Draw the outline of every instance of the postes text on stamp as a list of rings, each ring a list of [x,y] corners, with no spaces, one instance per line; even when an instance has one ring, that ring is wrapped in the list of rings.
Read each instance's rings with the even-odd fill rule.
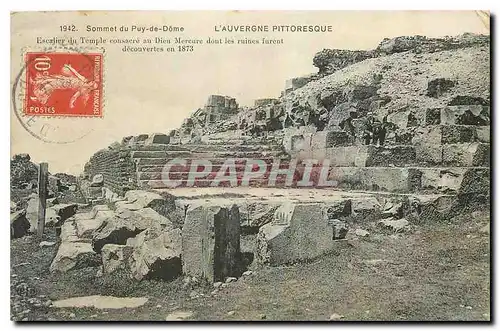
[[[28,52],[25,57],[26,67],[26,87],[24,101],[23,113],[27,115],[42,116],[79,116],[102,117],[102,82],[103,58],[102,54],[96,53]]]

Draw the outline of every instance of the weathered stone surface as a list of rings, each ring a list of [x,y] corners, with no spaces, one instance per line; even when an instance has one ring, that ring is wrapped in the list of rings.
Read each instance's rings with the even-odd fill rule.
[[[337,219],[332,219],[334,220],[329,220],[328,223],[333,229],[333,240],[344,239],[348,231],[348,227],[346,223],[341,221]]]
[[[239,209],[242,227],[259,227],[272,221],[274,217],[275,210],[279,207],[280,203],[278,202],[265,201],[265,202],[258,201],[256,202],[252,202],[236,203]]]
[[[91,243],[75,242],[67,242],[63,241],[59,247],[57,254],[50,266],[50,272],[66,272],[73,269],[77,269],[99,265],[101,262],[98,255],[93,251]]]
[[[101,253],[103,269],[103,273],[109,274],[115,271],[120,269],[129,270],[130,266],[129,264],[130,262],[129,260],[131,256],[133,251],[133,247],[128,245],[107,244],[102,247]]]
[[[275,265],[291,263],[296,261],[307,260],[315,258],[334,249],[335,241],[333,230],[328,220],[326,208],[322,204],[314,203],[309,204],[301,203],[294,204],[290,202],[283,205],[276,212],[274,221],[261,227],[257,239],[257,253],[256,258],[259,263]]]
[[[30,223],[30,227],[29,232],[35,233],[38,227],[38,215],[39,201],[38,197],[34,195],[28,200],[28,204],[26,210],[26,217]],[[59,222],[59,217],[53,207],[49,207],[51,208],[46,208],[45,217],[45,226],[53,226]]]
[[[115,216],[114,212],[110,210],[104,210],[96,212],[93,218],[88,219],[80,218],[82,217],[75,218],[75,224],[77,232],[77,236],[80,238],[84,238],[91,239],[93,236],[94,231],[98,229],[106,219],[111,218]]]
[[[55,198],[51,198],[46,200],[46,205],[47,207],[51,207],[57,204],[59,204],[58,198],[56,196]]]
[[[115,206],[117,211],[121,211],[126,210],[135,211],[139,210],[143,208],[140,204],[136,203],[132,203],[128,201],[124,200],[126,201],[119,201],[115,203]]]
[[[103,185],[104,183],[104,176],[101,174],[96,174],[92,179],[90,186],[94,187],[98,187]]]
[[[169,144],[170,142],[170,136],[165,134],[155,133],[156,134],[151,134],[145,142],[145,145],[162,144]]]
[[[433,224],[436,222],[442,222],[452,217],[455,212],[453,209],[456,202],[456,197],[452,195],[418,195],[418,196],[409,196],[408,207],[406,212],[409,216],[407,217],[413,217],[420,222],[432,222]]]
[[[58,217],[58,223],[54,225],[58,226],[62,224],[64,222],[69,218],[76,214],[78,208],[77,204],[73,203],[69,204],[57,204],[50,208],[54,210],[54,211]]]
[[[359,217],[366,217],[375,215],[379,213],[381,209],[381,205],[375,197],[371,197],[367,196],[368,197],[356,198],[352,199],[351,201],[352,215]]]
[[[366,166],[366,161],[368,157],[368,146],[341,146],[337,147],[333,147],[324,149],[313,149],[310,155],[305,154],[300,156],[304,159],[313,158],[311,159],[322,160],[326,159],[330,162],[329,165],[331,167],[362,167]]]
[[[70,219],[62,225],[60,234],[61,242],[76,242],[81,241],[78,235],[76,226],[76,222],[74,222]]]
[[[490,106],[472,105],[465,106],[459,105],[461,106],[449,106],[443,109],[441,113],[441,124],[452,125],[475,125],[486,126],[490,124]]]
[[[10,215],[10,222],[11,238],[19,238],[25,235],[29,232],[31,225],[27,218],[26,217],[26,210],[20,210],[16,212],[15,212]]]
[[[441,142],[443,144],[470,143],[476,141],[476,135],[477,127],[473,126],[452,125],[446,125],[441,127],[441,135],[442,133]]]
[[[109,244],[117,244],[124,245],[127,241],[128,238],[134,237],[141,232],[149,228],[162,229],[169,229],[173,227],[172,223],[167,218],[160,215],[150,208],[145,208],[138,211],[134,211],[124,210],[123,212],[107,218],[103,221],[101,226],[95,230],[92,240],[92,245],[95,251],[99,253],[104,245]]]
[[[325,130],[327,131],[323,131],[317,132],[312,136],[311,142],[311,146],[315,149],[324,149],[339,146],[346,146],[350,145],[348,133],[343,131]]]
[[[46,241],[42,241],[39,243],[39,247],[43,248],[44,247],[50,247],[55,245],[57,243],[55,242]]]
[[[317,131],[317,128],[313,126],[302,126],[297,128],[293,127],[287,128],[284,131],[284,135],[282,143],[284,148],[287,153],[293,154],[301,150],[309,150],[311,145],[311,138],[313,134]]]
[[[144,297],[116,297],[108,296],[94,295],[92,296],[80,297],[76,297],[60,300],[55,301],[52,303],[53,307],[60,308],[84,308],[89,307],[99,309],[113,309],[136,308],[142,306],[149,300]]]
[[[180,215],[176,210],[175,201],[176,197],[163,191],[162,195],[153,192],[138,190],[131,190],[126,192],[125,197],[127,201],[135,206],[140,206],[143,208],[150,208],[152,209],[161,215],[166,217],[173,222],[175,226],[180,226],[183,221],[183,215]]]
[[[382,147],[370,146],[367,150],[368,156],[366,160],[365,166],[369,167],[384,166],[406,166],[415,163],[416,159],[416,154],[414,146],[394,146]]]
[[[241,227],[238,207],[234,205],[230,208],[231,209],[214,205],[207,204],[203,205],[190,206],[186,212],[186,219],[182,231],[182,258],[183,272],[187,275],[204,278],[211,282],[222,281],[229,276],[240,276],[241,271],[240,236]]]
[[[438,165],[442,164],[443,158],[443,149],[442,145],[423,143],[425,144],[421,144],[415,145],[416,161],[419,165]]]
[[[425,191],[431,190],[432,191],[437,191],[445,193],[456,193],[460,187],[466,169],[462,168],[451,168],[447,169],[429,168],[421,168],[420,170],[421,176],[420,181],[421,179],[420,187]]]
[[[79,213],[74,215],[75,220],[84,219],[91,219],[96,217],[97,213],[102,212],[106,212],[110,211],[109,207],[106,205],[97,205],[93,206],[91,211],[83,213]]]
[[[131,274],[135,279],[140,280],[147,278],[150,279],[157,279],[170,280],[175,278],[180,275],[182,271],[181,256],[181,229],[172,229],[164,231],[159,231],[155,229],[147,229],[139,234],[134,241],[134,246],[130,261]]]
[[[458,191],[459,194],[479,194],[477,193],[485,194],[489,194],[491,189],[492,182],[490,180],[490,168],[471,168],[467,169],[463,175],[463,179],[460,184]]]
[[[446,146],[446,148],[443,148],[443,165],[460,166],[466,167],[481,166],[488,167],[490,164],[490,144],[471,143],[469,144],[451,144]]]
[[[476,129],[476,137],[478,142],[489,143],[490,143],[490,127],[488,126],[477,126]]]
[[[389,219],[380,220],[378,223],[381,227],[388,229],[395,232],[403,232],[408,230],[409,228],[409,222],[405,219],[403,219],[395,220],[391,218]]]

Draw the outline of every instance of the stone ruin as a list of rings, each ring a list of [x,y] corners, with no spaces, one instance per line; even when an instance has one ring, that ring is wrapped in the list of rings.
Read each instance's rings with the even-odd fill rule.
[[[101,265],[104,274],[126,269],[134,279],[154,278],[171,279],[182,274],[215,282],[231,277],[239,277],[246,269],[265,264],[280,265],[312,260],[344,246],[347,232],[373,224],[391,231],[403,231],[421,222],[443,221],[461,212],[488,208],[490,197],[490,106],[484,95],[456,95],[457,86],[435,76],[428,79],[429,94],[422,90],[419,97],[440,104],[436,107],[416,106],[391,109],[391,96],[381,94],[380,78],[375,75],[371,83],[351,84],[341,87],[323,85],[321,78],[367,59],[405,52],[420,54],[460,48],[490,46],[486,37],[465,35],[455,38],[402,37],[384,41],[371,53],[347,51],[321,51],[314,60],[320,72],[288,83],[281,97],[257,100],[253,107],[240,107],[233,97],[211,95],[203,109],[197,109],[178,129],[171,132],[125,137],[122,141],[96,153],[85,166],[81,186],[89,201],[95,205],[91,212],[77,214],[64,222],[61,231],[62,243],[51,267],[52,271],[66,271],[86,264]],[[280,179],[270,186],[267,178],[250,182],[248,188],[210,186],[210,178],[177,188],[169,188],[162,177],[163,165],[175,158],[209,160],[218,170],[227,158],[239,159],[235,167],[241,168],[247,159],[278,160],[329,160],[329,178],[338,182],[334,188],[300,187],[294,182],[287,188]],[[360,139],[364,117],[371,111],[392,125],[384,146],[364,145]],[[355,109],[359,117],[352,119],[352,130],[347,130],[345,122],[351,109]],[[307,168],[298,166],[293,173],[303,175]],[[185,183],[189,180],[179,171],[179,181]],[[316,86],[323,86],[320,91],[314,90]]]

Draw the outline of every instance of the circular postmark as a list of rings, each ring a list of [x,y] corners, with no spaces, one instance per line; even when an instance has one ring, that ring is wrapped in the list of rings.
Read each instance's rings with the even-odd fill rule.
[[[72,47],[52,47],[35,50],[23,50],[21,69],[15,77],[12,89],[12,104],[14,113],[21,126],[32,136],[47,143],[66,144],[80,140],[94,130],[95,126],[102,118],[103,94],[103,50],[85,50]]]

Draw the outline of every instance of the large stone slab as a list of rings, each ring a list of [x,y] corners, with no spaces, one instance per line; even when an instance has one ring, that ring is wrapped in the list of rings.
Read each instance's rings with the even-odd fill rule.
[[[176,212],[175,202],[176,198],[174,195],[163,192],[162,195],[154,192],[139,190],[130,190],[125,193],[125,199],[132,205],[125,205],[125,207],[132,207],[133,210],[136,207],[140,207],[144,209],[150,208],[163,216],[167,217],[177,226],[183,223],[183,216]],[[148,215],[152,216],[149,210],[145,210]],[[117,210],[118,208],[118,202],[117,204]]]
[[[136,308],[141,306],[145,304],[148,300],[148,298],[142,297],[114,297],[110,296],[92,295],[94,296],[76,297],[70,298],[54,301],[52,304],[53,307],[60,308],[85,308],[108,309],[113,309]]]
[[[290,203],[283,204],[276,212],[274,221],[261,227],[257,239],[257,254],[256,258],[259,263],[274,265],[287,264],[299,261],[309,260],[334,250],[338,243],[334,239],[334,230],[330,221],[327,215],[325,205],[318,203]]]
[[[50,269],[51,272],[66,272],[70,270],[83,268],[100,265],[101,262],[99,256],[93,251],[91,243],[77,242],[63,241],[60,245],[57,254],[51,264]]]
[[[230,208],[221,207],[215,204],[208,203],[205,205],[200,205],[190,206],[186,212],[186,219],[182,229],[182,258],[183,272],[188,275],[204,278],[211,282],[218,281],[224,281],[226,277],[238,277],[241,275],[240,232],[241,232],[239,211],[237,205]]]
[[[172,229],[164,231],[160,231],[152,228],[141,232],[133,241],[133,248],[130,260],[130,268],[132,277],[138,280],[147,279],[154,279],[171,280],[179,276],[182,272],[181,255],[181,249],[182,245],[181,238],[181,229]],[[124,255],[129,254],[125,247],[122,251]]]
[[[147,229],[152,228],[164,230],[173,228],[173,225],[168,218],[162,216],[150,208],[145,208],[138,211],[123,210],[112,217],[108,217],[102,222],[101,226],[94,231],[92,241],[92,245],[95,251],[100,253],[103,246],[107,244],[117,244],[124,245],[130,237],[134,237],[141,232]]]

